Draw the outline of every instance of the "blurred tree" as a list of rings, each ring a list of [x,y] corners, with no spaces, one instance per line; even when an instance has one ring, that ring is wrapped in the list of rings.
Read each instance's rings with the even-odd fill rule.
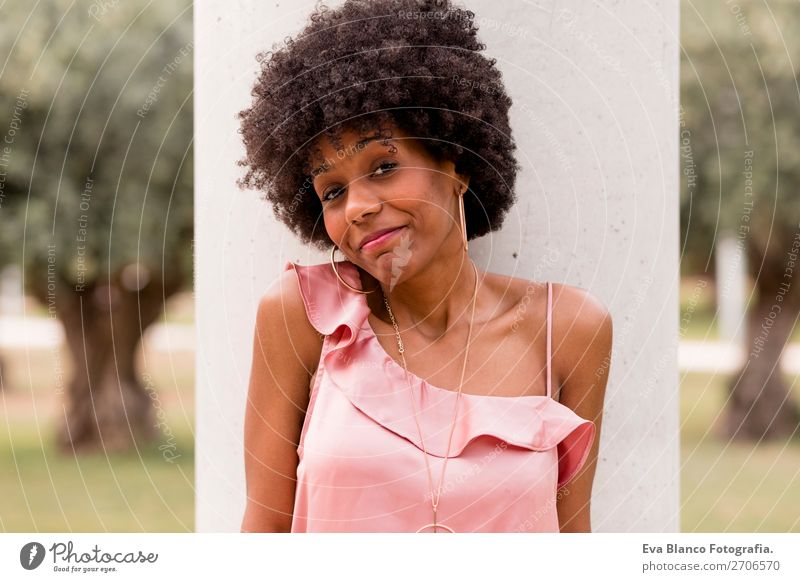
[[[136,375],[134,355],[144,330],[162,313],[165,300],[191,282],[193,221],[192,186],[192,13],[190,0],[157,3],[141,0],[43,0],[35,3],[15,2],[0,4],[0,195],[0,259],[23,264],[26,291],[38,297],[63,323],[72,359],[72,375],[67,388],[66,415],[57,441],[66,450],[93,448],[121,450],[156,437],[151,395]]]
[[[797,82],[800,63],[800,12],[796,1],[780,0],[770,2],[739,0],[732,2],[683,2],[681,22],[682,57],[681,70],[682,119],[681,132],[683,266],[694,273],[708,271],[716,241],[726,232],[735,236],[755,287],[747,322],[748,356],[745,365],[729,382],[730,399],[725,412],[725,429],[729,437],[751,439],[787,437],[797,431],[800,415],[780,371],[780,359],[800,311],[800,265],[797,261],[800,247],[800,87]]]

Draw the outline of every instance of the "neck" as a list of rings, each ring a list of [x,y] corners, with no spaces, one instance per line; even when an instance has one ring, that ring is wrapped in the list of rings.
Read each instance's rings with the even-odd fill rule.
[[[434,340],[444,335],[459,320],[469,321],[472,315],[472,302],[475,291],[476,275],[480,276],[468,255],[464,253],[459,256],[431,263],[408,279],[402,281],[391,287],[385,284],[381,285],[401,332],[412,328],[429,339]],[[381,314],[386,311],[382,296],[376,293]]]

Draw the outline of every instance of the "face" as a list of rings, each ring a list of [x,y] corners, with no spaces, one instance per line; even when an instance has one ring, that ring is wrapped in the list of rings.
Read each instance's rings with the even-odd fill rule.
[[[314,173],[313,187],[322,204],[325,227],[330,237],[349,260],[382,281],[398,280],[398,267],[407,273],[423,267],[436,260],[447,260],[458,253],[463,244],[457,195],[468,186],[468,177],[456,174],[453,162],[435,158],[426,151],[419,140],[410,137],[397,128],[392,128],[392,138],[385,142],[350,131],[341,134],[342,149],[338,150],[324,137],[317,142],[324,160],[316,159],[313,167],[321,168]],[[365,237],[386,229],[396,230],[371,242],[364,243]]]

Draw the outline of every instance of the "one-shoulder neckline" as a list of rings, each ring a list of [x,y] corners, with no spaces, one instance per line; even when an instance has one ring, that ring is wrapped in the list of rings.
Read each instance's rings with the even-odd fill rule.
[[[407,440],[422,451],[441,458],[461,455],[468,445],[480,436],[489,435],[516,446],[539,452],[557,448],[559,456],[559,486],[567,482],[585,460],[595,433],[594,424],[548,394],[515,396],[461,393],[434,385],[410,371],[408,377],[417,379],[418,387],[406,385],[405,367],[390,356],[390,346],[384,348],[368,317],[371,312],[366,297],[360,297],[361,281],[357,280],[355,266],[343,262],[339,280],[347,285],[337,284],[334,272],[328,272],[323,266],[296,269],[309,319],[327,337],[319,367],[326,372],[312,389],[312,400],[305,419],[310,419],[311,408],[327,401],[316,396],[324,393],[333,398],[339,393],[362,413],[388,430]],[[454,431],[438,430],[447,425],[460,393],[465,397],[458,407],[461,422],[456,423]],[[420,424],[430,429],[424,433],[429,436],[423,445]],[[364,373],[367,364],[378,373]],[[328,385],[336,389],[329,392],[320,389]],[[572,451],[582,452],[580,460]]]
[[[402,372],[406,369],[389,354],[380,342],[367,317],[365,324],[369,340],[375,342],[376,346],[392,365]],[[487,394],[476,394],[466,393],[462,391],[460,396],[465,396],[469,398],[487,398],[509,400],[536,399],[545,399],[549,398],[558,403],[556,400],[546,395],[527,395],[507,396]],[[429,388],[437,392],[448,393],[455,396],[459,393],[453,390],[437,386],[425,379],[408,370],[408,376],[416,383],[423,383]]]
[[[353,292],[358,297],[366,311],[367,315],[364,319],[364,324],[361,329],[366,328],[369,340],[374,342],[380,351],[395,368],[402,372],[407,370],[389,354],[380,342],[376,333],[369,321],[370,308],[366,298],[366,294]],[[469,398],[478,399],[486,398],[507,400],[511,401],[516,400],[522,400],[549,399],[558,404],[562,404],[550,395],[525,395],[511,396],[475,394],[467,393],[462,391],[461,395]],[[424,384],[429,388],[437,392],[446,393],[457,396],[459,392],[452,390],[437,386],[408,370],[408,376],[416,383],[420,383]],[[357,278],[360,286],[360,278]]]

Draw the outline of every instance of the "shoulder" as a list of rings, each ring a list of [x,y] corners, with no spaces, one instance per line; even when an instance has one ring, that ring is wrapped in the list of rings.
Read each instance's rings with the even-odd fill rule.
[[[285,269],[264,292],[259,300],[258,314],[260,319],[269,320],[279,312],[285,309],[284,315],[297,319],[304,309],[303,300],[297,276],[293,269]]]
[[[260,297],[256,317],[257,334],[273,345],[280,345],[295,352],[306,365],[315,368],[314,361],[319,355],[323,337],[310,322],[297,274],[293,268],[286,268]]]
[[[602,301],[585,289],[562,283],[552,284],[553,294],[553,332],[560,334],[559,342],[576,342],[580,345],[593,336],[610,336],[612,329],[611,313]],[[504,287],[509,298],[508,308],[512,309],[519,314],[526,314],[532,319],[544,324],[547,313],[547,281],[533,281],[494,274],[495,282],[498,289]],[[531,325],[527,327],[538,334],[539,326]]]
[[[573,337],[595,332],[610,332],[612,324],[610,312],[603,302],[587,290],[567,284],[552,282],[553,327],[558,326],[564,333],[569,332]],[[529,280],[492,273],[487,273],[496,293],[507,298],[507,307],[525,313],[543,323],[547,308],[547,282]]]
[[[316,325],[309,317],[309,302],[314,300],[314,290],[321,290],[324,284],[325,272],[328,267],[326,264],[303,266],[292,262],[286,262],[284,269],[262,295],[259,302],[259,313],[265,317],[273,316],[279,312],[284,320],[290,323],[299,324],[308,329],[315,330]]]
[[[610,312],[606,305],[593,294],[582,288],[560,283],[552,283],[553,293],[553,326],[558,325],[563,334],[568,334],[572,337],[580,339],[597,335],[610,337],[612,330],[613,324]]]
[[[553,283],[552,331],[553,335],[553,365],[562,386],[563,396],[560,400],[584,417],[594,419],[600,415],[611,362],[613,335],[613,321],[608,307],[594,295],[585,289],[563,284]]]

